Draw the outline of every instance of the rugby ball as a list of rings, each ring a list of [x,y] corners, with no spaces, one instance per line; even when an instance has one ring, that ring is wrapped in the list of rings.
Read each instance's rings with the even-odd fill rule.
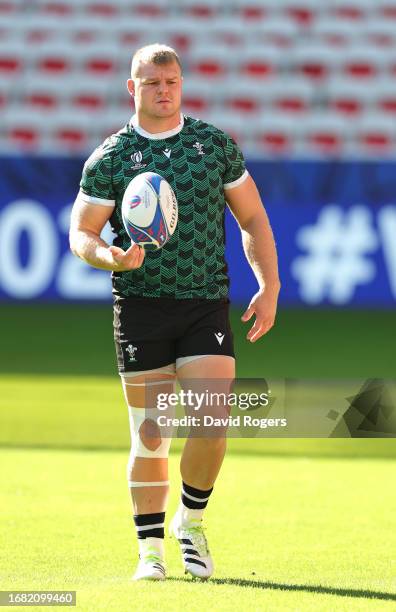
[[[148,250],[154,250],[162,248],[171,238],[176,228],[178,217],[178,207],[175,195],[169,183],[161,176],[152,172],[144,172],[135,177],[129,184],[124,194],[122,204],[122,217],[125,229],[133,242],[138,244]]]

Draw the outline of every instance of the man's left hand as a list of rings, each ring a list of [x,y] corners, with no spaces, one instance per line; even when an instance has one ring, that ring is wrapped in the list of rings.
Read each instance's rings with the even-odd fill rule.
[[[274,324],[275,320],[277,305],[278,291],[271,291],[267,289],[262,289],[254,295],[248,307],[240,319],[244,322],[248,322],[255,313],[255,321],[248,333],[246,338],[251,342],[255,342],[262,336],[270,330]]]

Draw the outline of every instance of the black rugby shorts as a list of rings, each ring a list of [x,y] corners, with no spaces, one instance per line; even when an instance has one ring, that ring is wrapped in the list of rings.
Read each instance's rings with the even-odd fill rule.
[[[116,297],[114,303],[114,335],[119,373],[134,372],[159,368],[176,362],[176,358],[200,355],[226,355],[234,357],[233,336],[229,320],[229,298],[212,300],[199,298],[187,299],[131,297]]]

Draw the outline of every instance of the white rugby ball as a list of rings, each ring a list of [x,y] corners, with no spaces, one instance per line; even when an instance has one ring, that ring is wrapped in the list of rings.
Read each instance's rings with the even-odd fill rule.
[[[133,242],[138,244],[148,250],[155,250],[163,247],[171,238],[175,230],[178,219],[178,204],[174,193],[169,183],[161,176],[152,172],[144,172],[135,177],[129,184],[124,194],[122,205],[122,217],[125,229]]]

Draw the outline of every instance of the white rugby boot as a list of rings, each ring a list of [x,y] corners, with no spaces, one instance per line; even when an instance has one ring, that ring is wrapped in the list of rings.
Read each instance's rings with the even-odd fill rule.
[[[173,518],[169,526],[169,533],[170,537],[174,536],[178,540],[182,554],[182,559],[185,571],[194,577],[204,580],[208,579],[213,573],[214,568],[213,563],[208,547],[207,541],[203,531],[202,521],[198,519],[192,519],[187,523],[182,523],[178,513]]]
[[[166,572],[163,558],[158,550],[149,543],[145,544],[145,540],[141,540],[139,543],[139,562],[132,580],[136,581],[141,580],[165,580],[166,576]]]

